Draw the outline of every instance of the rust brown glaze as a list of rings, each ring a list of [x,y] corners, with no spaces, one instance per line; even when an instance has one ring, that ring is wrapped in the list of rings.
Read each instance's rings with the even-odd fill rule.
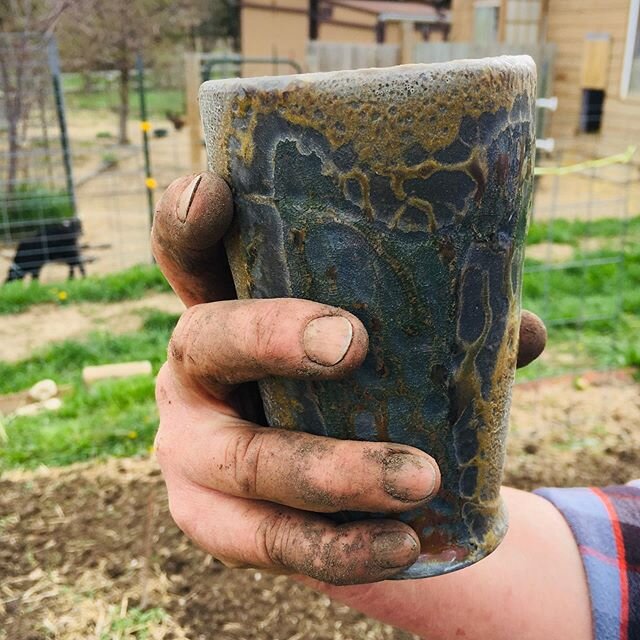
[[[362,320],[370,334],[370,352],[363,366],[345,381],[316,382],[272,379],[259,383],[269,424],[342,438],[401,442],[421,448],[436,458],[442,471],[442,490],[427,507],[400,516],[417,530],[423,544],[420,561],[399,577],[422,577],[450,572],[477,561],[495,549],[506,532],[506,517],[500,496],[510,395],[516,361],[523,245],[532,193],[534,133],[535,66],[528,57],[501,58],[436,65],[417,65],[352,72],[211,82],[202,86],[201,103],[211,170],[225,178],[234,190],[235,218],[226,243],[238,295],[253,298],[294,297],[311,299],[350,310]],[[344,519],[364,518],[365,514],[344,513]]]

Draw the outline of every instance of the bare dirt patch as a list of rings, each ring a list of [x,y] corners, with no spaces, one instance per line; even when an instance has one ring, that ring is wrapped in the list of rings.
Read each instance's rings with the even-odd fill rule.
[[[150,624],[151,638],[284,640],[329,639],[405,640],[413,637],[368,619],[286,578],[255,571],[230,571],[192,546],[171,521],[160,474],[153,460],[113,460],[97,465],[78,465],[64,470],[9,475],[0,482],[0,572],[0,638],[14,640],[75,639],[116,637],[107,633],[112,623],[123,618],[145,598],[147,608],[163,610],[163,618]]]
[[[628,372],[577,377],[565,376],[555,381],[542,381],[515,386],[513,400],[506,483],[519,488],[530,489],[541,486],[571,486],[621,484],[640,477],[640,386]]]
[[[7,361],[16,361],[26,358],[34,351],[55,342],[72,338],[80,339],[93,331],[102,330],[115,334],[120,334],[136,331],[142,326],[143,318],[142,310],[155,309],[171,313],[181,313],[184,308],[174,293],[162,293],[148,296],[138,300],[107,304],[93,303],[76,303],[63,306],[54,304],[48,305],[38,305],[20,314],[0,316],[0,359]]]
[[[251,570],[229,570],[193,547],[171,521],[161,477],[153,459],[135,459],[76,465],[63,469],[5,473],[0,482],[0,640],[23,640],[111,638],[110,629],[131,617],[141,602],[159,615],[146,625],[150,638],[238,640],[326,640],[407,640],[412,636],[372,621],[286,578]],[[543,485],[607,484],[625,482],[640,475],[640,386],[628,375],[581,380],[566,378],[559,381],[522,385],[515,389],[506,483],[525,489]],[[137,636],[122,634],[123,639]]]
[[[573,258],[575,251],[574,247],[570,245],[558,243],[550,243],[544,242],[528,246],[526,250],[526,257],[540,261],[552,264],[568,262]]]

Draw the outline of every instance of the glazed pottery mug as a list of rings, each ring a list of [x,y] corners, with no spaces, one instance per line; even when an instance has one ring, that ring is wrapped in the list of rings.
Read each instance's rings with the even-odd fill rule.
[[[369,331],[370,347],[365,363],[344,381],[315,381],[272,378],[259,383],[269,425],[340,438],[400,442],[420,448],[436,458],[442,473],[441,491],[427,506],[398,516],[417,531],[422,543],[419,561],[398,577],[420,578],[454,571],[482,559],[497,547],[507,530],[507,517],[500,496],[509,408],[517,353],[523,248],[532,195],[536,69],[529,57],[503,57],[484,60],[302,75],[213,81],[203,84],[200,96],[210,170],[223,177],[232,188],[236,215],[225,243],[239,298],[304,298],[343,308],[357,316]],[[361,520],[368,514],[344,513],[338,517]]]

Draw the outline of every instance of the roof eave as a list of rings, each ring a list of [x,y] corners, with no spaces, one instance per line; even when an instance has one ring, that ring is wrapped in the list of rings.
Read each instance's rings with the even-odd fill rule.
[[[450,20],[447,16],[441,15],[436,15],[426,16],[423,14],[389,13],[381,13],[377,15],[380,22],[410,22],[417,23],[440,24],[449,24]]]

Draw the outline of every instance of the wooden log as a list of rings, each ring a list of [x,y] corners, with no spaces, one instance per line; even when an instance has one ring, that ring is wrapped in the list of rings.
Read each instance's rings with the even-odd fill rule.
[[[97,366],[88,366],[83,369],[82,376],[84,383],[89,386],[99,381],[109,379],[120,379],[140,375],[152,375],[152,364],[148,361],[140,361],[138,362],[116,363]]]

